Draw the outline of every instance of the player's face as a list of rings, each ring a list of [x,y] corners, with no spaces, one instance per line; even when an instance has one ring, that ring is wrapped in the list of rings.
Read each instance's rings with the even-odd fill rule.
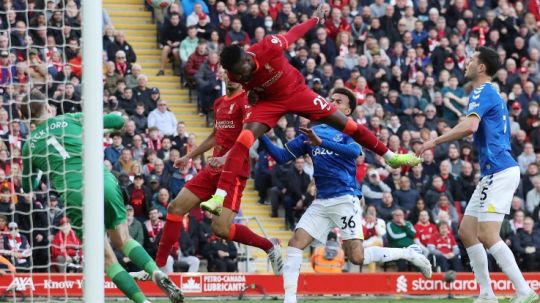
[[[335,93],[329,99],[329,101],[335,105],[338,109],[341,112],[347,116],[351,114],[351,109],[349,105],[349,101],[347,96],[343,94]]]
[[[473,81],[476,79],[478,71],[477,72],[478,66],[478,53],[475,53],[469,60],[469,61],[466,67],[465,77],[469,80]]]
[[[252,79],[253,63],[252,59],[248,56],[243,56],[243,57],[238,63],[234,65],[231,71],[233,78],[232,80],[236,82],[243,83],[249,82]]]

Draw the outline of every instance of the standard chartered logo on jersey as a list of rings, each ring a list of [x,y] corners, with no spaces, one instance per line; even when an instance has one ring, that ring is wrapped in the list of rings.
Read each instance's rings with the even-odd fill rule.
[[[396,283],[396,291],[399,293],[407,293],[408,291],[408,283],[407,285],[408,280],[407,279],[404,275],[401,275],[397,278]]]

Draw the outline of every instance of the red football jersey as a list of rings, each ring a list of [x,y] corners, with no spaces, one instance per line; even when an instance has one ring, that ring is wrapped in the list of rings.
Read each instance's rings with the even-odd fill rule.
[[[260,100],[266,100],[279,99],[285,96],[289,96],[293,93],[299,90],[299,86],[305,86],[304,78],[300,72],[289,63],[283,53],[284,49],[288,49],[288,43],[284,36],[280,35],[269,35],[259,42],[251,46],[246,52],[254,58],[256,65],[256,69],[250,81],[246,83],[241,83],[246,90],[252,90],[258,93]]]
[[[454,238],[454,237],[449,234],[445,236],[444,237],[437,233],[437,234],[432,237],[431,242],[430,244],[434,244],[435,248],[442,252],[444,254],[450,253],[452,252],[452,248],[457,244]]]
[[[231,149],[242,129],[244,120],[248,114],[250,106],[248,102],[246,93],[243,92],[229,97],[223,96],[215,100],[214,105],[214,112],[215,118],[214,127],[216,132],[215,135],[215,141],[213,155],[215,157],[220,157],[226,154]]]
[[[432,223],[430,223],[427,225],[421,225],[417,223],[414,227],[416,231],[416,236],[415,238],[419,239],[421,243],[422,244],[426,246],[430,243],[431,240],[438,232],[436,225]]]

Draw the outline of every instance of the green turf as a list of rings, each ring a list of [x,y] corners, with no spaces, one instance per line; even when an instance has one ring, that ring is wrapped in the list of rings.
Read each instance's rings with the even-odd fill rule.
[[[359,298],[354,300],[348,299],[316,299],[318,300],[310,299],[299,299],[297,303],[368,303],[389,303],[393,302],[404,303],[470,303],[474,300],[472,298],[462,299],[425,299],[419,298],[409,299],[395,298],[367,299]],[[210,299],[206,300],[196,299],[191,299],[187,298],[185,302],[187,303],[191,302],[198,303],[212,302],[235,303],[262,302],[282,302],[282,300],[263,300],[255,298],[248,298],[242,301],[234,300],[228,300],[224,298],[211,300]],[[171,301],[155,301],[154,299],[153,303],[165,303]],[[127,301],[107,301],[107,303],[112,303],[125,302]],[[499,300],[501,303],[509,301],[507,300]]]

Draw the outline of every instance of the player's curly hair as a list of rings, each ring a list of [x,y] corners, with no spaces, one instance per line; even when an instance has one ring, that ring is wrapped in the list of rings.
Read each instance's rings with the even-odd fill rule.
[[[496,51],[492,48],[491,48],[483,46],[479,48],[478,49],[479,54],[478,59],[479,61],[486,66],[486,74],[491,77],[495,75],[500,68],[501,64],[499,56]]]
[[[41,118],[41,117],[46,109],[46,106],[48,101],[46,96],[42,92],[37,89],[33,89],[29,94],[23,96],[22,101],[20,105],[21,115],[22,113],[23,118],[31,120]]]
[[[225,46],[220,55],[220,62],[222,66],[225,70],[230,71],[233,67],[236,64],[240,61],[243,55],[244,51],[241,46],[237,45],[239,44],[235,44],[233,45]]]
[[[355,109],[357,105],[357,101],[356,96],[350,89],[343,87],[338,87],[340,88],[335,88],[333,91],[333,93],[337,93],[345,95],[349,100],[349,105],[351,110],[351,114]]]

